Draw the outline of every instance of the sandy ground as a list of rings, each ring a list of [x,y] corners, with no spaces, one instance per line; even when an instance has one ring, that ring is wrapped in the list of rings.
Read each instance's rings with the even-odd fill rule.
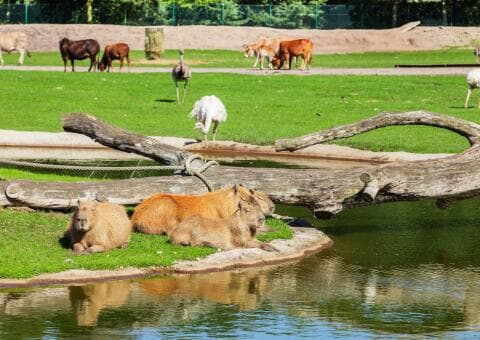
[[[165,48],[170,49],[182,48],[187,49],[217,49],[240,50],[243,43],[255,42],[259,37],[311,38],[314,44],[314,53],[337,53],[375,51],[402,51],[438,49],[449,46],[472,46],[480,37],[480,27],[429,27],[419,26],[409,30],[404,27],[381,30],[320,30],[304,29],[294,30],[259,27],[201,26],[164,26],[165,42]],[[33,51],[58,51],[58,42],[63,36],[73,39],[96,38],[102,46],[109,43],[120,42],[127,42],[134,50],[142,50],[144,46],[144,35],[145,27],[140,26],[65,24],[39,24],[19,25],[1,25],[0,31],[22,31],[26,33],[28,38],[28,48]]]

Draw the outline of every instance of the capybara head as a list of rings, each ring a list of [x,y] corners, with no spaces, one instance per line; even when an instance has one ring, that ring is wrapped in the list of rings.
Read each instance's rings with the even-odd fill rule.
[[[255,52],[255,50],[250,46],[252,45],[248,45],[244,44],[242,47],[244,48],[244,57],[250,57],[254,56]]]
[[[96,208],[98,203],[95,201],[88,200],[84,200],[78,199],[78,206],[76,211],[73,217],[73,227],[77,230],[82,232],[86,232],[90,230],[94,225],[93,221]]]
[[[234,192],[239,195],[239,196],[242,201],[246,201],[249,197],[253,197],[257,202],[260,206],[261,212],[265,215],[271,215],[274,211],[275,205],[270,199],[264,192],[250,189],[238,184],[233,187]]]
[[[240,217],[248,226],[253,233],[253,235],[255,230],[263,225],[265,221],[265,217],[262,212],[260,206],[256,200],[251,196],[244,201],[243,200],[239,202],[238,206]]]

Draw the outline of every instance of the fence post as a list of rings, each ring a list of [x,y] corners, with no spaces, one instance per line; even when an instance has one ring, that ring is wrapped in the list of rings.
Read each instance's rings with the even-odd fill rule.
[[[269,27],[272,27],[272,6],[273,5],[269,4]]]
[[[124,11],[124,25],[127,25],[127,9],[125,4]]]
[[[25,0],[24,4],[25,8],[25,16],[24,20],[25,24],[28,24],[28,9],[29,1],[27,0]]]
[[[318,7],[318,2],[315,2],[315,29],[318,29],[318,14],[319,16]]]
[[[174,3],[172,3],[172,26],[175,26],[175,10],[176,4]]]

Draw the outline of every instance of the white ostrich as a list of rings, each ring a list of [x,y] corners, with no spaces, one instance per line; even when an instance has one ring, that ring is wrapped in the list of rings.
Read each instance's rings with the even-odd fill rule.
[[[468,72],[466,80],[467,82],[468,88],[467,95],[465,103],[465,108],[467,108],[469,99],[472,92],[475,88],[480,88],[480,69],[475,69]],[[480,102],[479,104],[479,109],[480,107]]]
[[[218,97],[213,95],[211,96],[203,96],[200,100],[196,101],[192,110],[190,113],[190,117],[196,119],[197,123],[195,124],[195,128],[199,128],[203,132],[206,143],[208,140],[207,135],[209,131],[210,127],[213,121],[213,141],[215,141],[216,133],[219,122],[225,122],[227,118],[227,113],[224,105]]]
[[[188,82],[191,76],[191,72],[187,64],[185,63],[183,58],[184,54],[184,50],[179,50],[180,58],[178,63],[172,70],[172,78],[175,84],[176,89],[177,103],[179,104],[184,102]],[[178,82],[184,82],[184,86],[183,95],[180,103],[179,93]]]

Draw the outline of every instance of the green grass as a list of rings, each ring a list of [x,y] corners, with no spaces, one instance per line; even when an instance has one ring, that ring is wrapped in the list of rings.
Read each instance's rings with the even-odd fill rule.
[[[287,224],[281,220],[276,219],[272,218],[267,218],[265,224],[270,227],[270,231],[257,236],[257,239],[263,242],[269,242],[275,239],[291,239],[293,236],[293,232],[291,228]]]
[[[22,212],[6,209],[0,209],[0,278],[26,278],[45,273],[53,273],[71,269],[87,269],[91,270],[114,269],[130,267],[168,266],[177,260],[191,260],[214,253],[215,249],[203,247],[187,247],[168,244],[166,236],[149,235],[133,233],[128,248],[124,249],[115,249],[107,252],[82,256],[73,256],[70,250],[62,247],[59,241],[63,234],[67,224],[68,216],[59,214],[49,214],[41,212]],[[284,222],[268,219],[267,224],[273,227],[273,231],[262,235],[262,241],[268,241],[277,238],[291,238],[291,232]]]
[[[187,116],[195,101],[203,95],[214,94],[223,100],[229,114],[228,121],[219,127],[218,139],[259,144],[272,144],[276,139],[292,137],[353,122],[370,117],[382,111],[402,111],[423,109],[450,115],[480,123],[479,111],[475,108],[463,109],[466,88],[464,76],[312,76],[307,77],[287,76],[255,76],[223,74],[194,74],[184,105],[167,101],[175,99],[175,92],[169,74],[103,74],[43,72],[27,72],[4,71],[0,74],[0,82],[8,85],[3,88],[2,97],[0,128],[22,130],[61,131],[61,116],[67,112],[85,112],[93,114],[112,124],[131,131],[148,135],[176,136],[202,138],[198,130],[193,129],[193,121]],[[458,152],[468,145],[466,141],[455,134],[438,128],[408,126],[382,129],[339,142],[344,145],[379,151],[446,152]],[[471,104],[475,106],[479,95],[474,91]]]
[[[392,52],[377,52],[313,55],[312,67],[368,67],[392,67],[396,64],[416,64],[475,63],[475,58],[471,48],[449,48],[440,50],[426,51]],[[240,45],[238,51],[222,50],[186,50],[186,60],[193,68],[197,67],[248,68],[254,64],[254,58],[244,58]],[[151,66],[172,67],[178,62],[178,50],[167,50],[159,62],[149,62],[145,60],[143,51],[131,51],[132,66],[137,67]],[[25,65],[34,66],[64,66],[59,52],[54,52],[32,52],[32,58],[25,58]],[[4,58],[7,65],[15,65],[18,61],[18,53],[4,54]],[[89,60],[75,61],[75,65],[82,66],[89,66]],[[114,67],[119,67],[119,62],[114,60]]]

